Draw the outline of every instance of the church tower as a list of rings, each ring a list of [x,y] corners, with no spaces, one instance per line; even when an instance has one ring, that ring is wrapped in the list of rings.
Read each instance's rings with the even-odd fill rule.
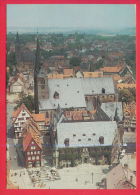
[[[49,97],[48,81],[48,79],[45,75],[45,72],[44,75],[43,75],[39,77],[38,78],[38,95],[39,99],[43,99],[41,100],[45,99],[48,99]]]
[[[15,46],[15,50],[16,62],[18,66],[21,60],[21,54],[20,41],[18,31],[16,35]]]
[[[35,56],[35,60],[34,73],[34,98],[35,112],[37,114],[39,113],[39,109],[38,94],[38,76],[40,64],[40,46],[38,36],[37,39],[37,43]]]

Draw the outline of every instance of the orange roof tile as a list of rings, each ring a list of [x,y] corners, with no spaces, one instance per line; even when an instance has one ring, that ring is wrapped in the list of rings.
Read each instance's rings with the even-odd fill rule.
[[[38,125],[36,124],[35,126],[35,122],[34,122],[31,120],[27,122],[25,128],[24,126],[23,141],[23,147],[24,151],[26,150],[32,139],[33,139],[40,148],[42,148],[41,143],[40,133],[38,129]]]
[[[44,121],[45,123],[45,113],[41,113],[37,114],[32,114],[33,119],[37,122],[43,122]]]
[[[117,84],[117,88],[123,89],[126,88],[136,88],[136,84],[131,83],[133,84],[122,83],[118,83],[120,84]]]
[[[27,132],[30,132],[32,134],[38,134],[40,137],[40,134],[39,125],[31,118],[25,122],[23,126],[23,138],[24,136]]]
[[[63,79],[63,76],[65,75],[61,74],[48,74],[48,78],[51,79]]]
[[[65,75],[73,75],[74,72],[73,69],[65,69],[63,70],[64,74]]]
[[[46,118],[45,121],[46,125],[50,124],[50,118]]]
[[[112,73],[110,72],[116,73],[114,72],[119,73],[122,69],[124,67],[120,66],[117,66],[113,67],[104,67],[99,69],[104,72],[107,72]]]
[[[123,107],[124,114],[126,112],[130,113],[131,116],[135,116],[136,114],[136,103],[135,102],[128,104],[124,104]]]
[[[103,72],[99,72],[101,71],[97,72],[83,72],[84,78],[93,78],[91,77],[95,78],[99,77],[103,77]]]
[[[30,132],[28,132],[27,131],[26,136],[23,137],[23,151],[27,151],[26,150],[31,142],[32,138],[33,139]]]
[[[83,115],[85,114],[89,116],[88,112],[85,110],[79,110],[77,111],[66,111],[65,110],[64,115],[66,118],[70,118],[72,120],[83,120]]]

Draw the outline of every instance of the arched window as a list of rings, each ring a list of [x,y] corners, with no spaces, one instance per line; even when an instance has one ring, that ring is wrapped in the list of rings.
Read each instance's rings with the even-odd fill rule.
[[[102,136],[99,137],[99,142],[100,144],[104,144],[104,137]]]

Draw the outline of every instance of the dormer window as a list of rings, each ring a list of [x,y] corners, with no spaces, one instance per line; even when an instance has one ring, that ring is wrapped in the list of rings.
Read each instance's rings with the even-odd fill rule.
[[[53,99],[59,99],[59,94],[56,90],[53,97],[55,98]]]
[[[65,146],[68,147],[69,145],[69,138],[66,138],[64,141]]]
[[[105,94],[105,90],[106,89],[102,88],[102,93]]]
[[[99,142],[100,144],[104,144],[104,137],[102,136],[99,137]]]

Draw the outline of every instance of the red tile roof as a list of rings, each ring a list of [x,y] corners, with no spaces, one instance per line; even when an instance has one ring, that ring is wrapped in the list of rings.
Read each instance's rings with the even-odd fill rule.
[[[45,113],[41,113],[37,114],[32,114],[33,119],[37,122],[45,122]]]
[[[37,145],[41,148],[42,148],[41,141],[40,133],[38,127],[38,125],[32,120],[26,122],[26,126],[24,127],[23,138],[23,149],[25,152],[30,143],[32,139],[34,140]]]
[[[26,110],[26,111],[31,117],[31,113],[30,112],[24,104],[21,104],[20,108],[19,106],[14,112],[13,110],[12,116],[14,119],[14,121],[12,122],[14,122],[22,110]]]
[[[114,73],[118,73],[124,68],[121,66],[117,66],[113,67],[104,67],[99,69],[104,72]]]

